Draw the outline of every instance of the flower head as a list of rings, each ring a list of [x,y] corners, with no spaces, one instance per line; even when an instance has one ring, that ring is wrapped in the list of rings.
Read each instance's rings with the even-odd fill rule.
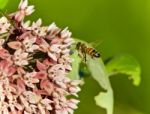
[[[14,17],[17,22],[21,22],[24,18],[24,17],[29,15],[33,13],[34,11],[34,6],[28,6],[28,0],[21,0],[21,1],[18,8],[20,10],[13,14]]]
[[[79,101],[71,98],[69,100],[68,96],[78,96],[77,94],[80,90],[79,86],[80,82],[79,80],[71,80],[67,75],[72,69],[71,62],[72,64],[72,60],[70,57],[70,47],[74,41],[71,37],[71,32],[66,27],[64,30],[59,28],[53,23],[48,26],[42,26],[42,20],[40,19],[30,25],[30,21],[24,22],[25,16],[30,15],[34,10],[34,6],[28,6],[28,0],[21,0],[19,7],[19,11],[11,14],[7,17],[0,18],[0,34],[2,39],[0,39],[0,114],[47,114],[72,114],[77,107]],[[10,19],[13,24],[10,24]]]

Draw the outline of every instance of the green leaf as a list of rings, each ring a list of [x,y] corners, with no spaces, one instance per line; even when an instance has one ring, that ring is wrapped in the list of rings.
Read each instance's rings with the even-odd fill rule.
[[[88,56],[87,57],[87,64],[89,69],[91,73],[93,78],[97,81],[102,88],[106,90],[106,92],[100,92],[100,94],[95,97],[96,104],[101,107],[106,109],[107,113],[108,114],[113,114],[113,91],[111,87],[111,85],[109,81],[108,75],[105,68],[104,64],[101,58],[99,59],[95,59]]]
[[[106,112],[107,110],[107,114],[113,114],[113,93],[112,89],[108,89],[108,91],[106,92],[100,92],[99,95],[96,96],[95,99],[97,105],[102,107],[103,108],[107,109]]]
[[[87,55],[87,63],[89,70],[90,71],[92,76],[99,84],[102,88],[106,90],[110,87],[110,83],[108,77],[107,78],[107,73],[105,67],[101,58],[99,59],[92,58]]]
[[[7,5],[8,1],[9,0],[0,0],[0,9],[5,9],[3,8]]]
[[[75,51],[74,52],[71,56],[71,57],[73,60],[72,66],[72,70],[68,75],[68,77],[74,80],[76,80],[80,78],[79,73],[79,69],[81,61],[81,60],[78,55],[78,53],[79,52]]]
[[[121,55],[119,56],[118,56],[110,60],[106,65],[107,70],[110,76],[111,75],[117,74],[119,73],[127,75],[131,76],[128,78],[133,80],[133,84],[137,86],[140,84],[141,78],[141,69],[139,64],[132,56],[128,55]]]

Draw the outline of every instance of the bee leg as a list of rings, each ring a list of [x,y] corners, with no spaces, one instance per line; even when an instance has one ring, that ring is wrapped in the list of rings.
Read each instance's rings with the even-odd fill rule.
[[[81,59],[82,58],[82,54],[80,53],[78,53],[78,55]]]
[[[85,64],[87,62],[86,53],[84,53],[84,57],[83,57]]]

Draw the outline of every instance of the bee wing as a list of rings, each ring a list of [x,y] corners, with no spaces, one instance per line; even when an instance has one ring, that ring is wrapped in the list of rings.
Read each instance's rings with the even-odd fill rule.
[[[89,47],[90,46],[95,48],[102,44],[103,41],[102,40],[99,40],[89,43]]]

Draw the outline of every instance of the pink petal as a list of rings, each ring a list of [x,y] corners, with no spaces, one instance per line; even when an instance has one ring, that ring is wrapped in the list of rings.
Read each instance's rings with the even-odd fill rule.
[[[16,67],[10,67],[8,70],[8,76],[9,76],[13,75],[16,71],[17,70]]]
[[[10,83],[10,86],[11,92],[16,94],[18,89],[17,85],[16,85],[12,83]]]
[[[57,63],[53,61],[48,59],[47,57],[43,62],[43,64],[44,64],[48,67],[54,64],[55,64]]]
[[[32,14],[35,10],[34,11],[34,6],[28,6],[26,10],[26,15],[28,15]]]
[[[7,44],[10,48],[14,49],[18,49],[21,48],[21,44],[22,45],[19,41],[12,41],[14,42],[10,42]]]
[[[47,84],[48,86],[49,80],[45,79],[41,81],[40,86],[43,90],[44,86],[45,88]]]
[[[27,37],[31,35],[31,32],[29,31],[22,34],[22,35],[17,38],[17,39],[21,40],[26,38]]]
[[[15,15],[15,19],[17,22],[21,22],[25,16],[25,12],[23,10],[21,11],[16,13]]]
[[[36,68],[37,66],[38,70],[43,71],[41,70],[46,70],[47,69],[45,65],[39,61],[37,59],[36,64]]]
[[[45,72],[41,72],[43,71],[39,72],[36,74],[35,78],[40,79],[45,79],[47,77],[47,73]]]
[[[18,67],[17,70],[18,74],[21,75],[26,73],[22,67]]]
[[[55,44],[59,43],[63,41],[63,39],[57,38],[53,39],[51,42],[51,44]]]
[[[25,85],[23,80],[19,78],[17,80],[17,86],[19,87],[20,91],[21,92],[25,91]]]
[[[0,58],[5,59],[9,57],[10,57],[10,55],[8,51],[4,49],[0,49]]]
[[[44,79],[46,80],[42,80],[40,84],[40,87],[46,91],[50,94],[52,93],[54,89],[54,85],[50,82],[48,81],[50,80]]]
[[[47,110],[46,109],[46,114],[50,114],[51,113]]]
[[[16,113],[19,114],[23,114],[23,111],[20,110]]]
[[[48,95],[48,93],[44,90],[33,90],[33,92],[39,95]]]
[[[17,110],[16,109],[12,109],[14,110],[11,110],[11,114],[17,114]]]
[[[0,69],[4,70],[5,68],[5,70],[9,68],[7,67],[11,66],[9,65],[7,60],[2,60],[0,63]]]

